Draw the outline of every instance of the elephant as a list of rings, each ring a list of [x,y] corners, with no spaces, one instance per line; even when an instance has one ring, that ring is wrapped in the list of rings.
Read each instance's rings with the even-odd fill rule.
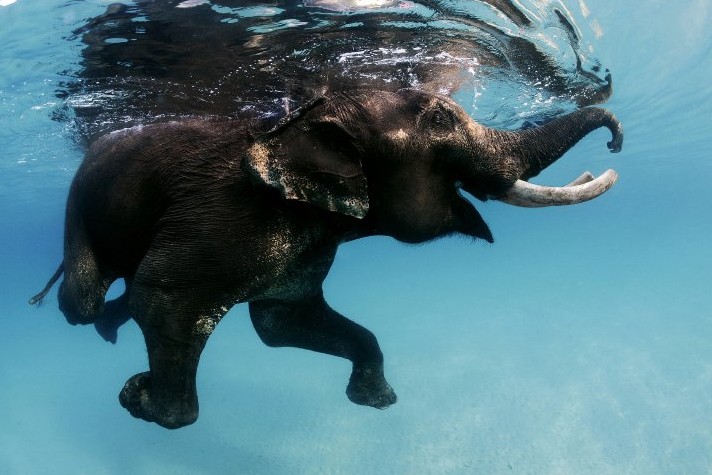
[[[456,233],[493,243],[491,230],[464,192],[479,200],[496,199],[522,206],[569,205],[594,198],[612,186],[618,176],[611,170],[595,179],[589,173],[565,187],[544,187],[527,183],[595,128],[606,127],[611,131],[610,152],[622,150],[623,127],[611,112],[595,106],[579,109],[537,127],[518,131],[496,130],[477,123],[451,98],[413,89],[387,90],[355,89],[323,93],[269,128],[237,119],[202,117],[137,126],[108,133],[92,143],[71,184],[66,208],[63,262],[42,292],[29,300],[39,304],[63,273],[58,295],[59,307],[70,324],[93,324],[104,338],[115,343],[117,328],[132,317],[144,334],[150,370],[131,377],[120,392],[120,404],[134,416],[173,429],[194,423],[199,415],[195,371],[209,335],[232,306],[247,301],[252,324],[262,341],[270,347],[297,347],[349,359],[353,366],[345,394],[355,403],[382,409],[396,403],[397,396],[384,377],[384,359],[375,335],[328,306],[321,288],[340,243],[380,234],[407,243],[420,243]],[[116,279],[125,279],[125,294],[105,303],[106,290]]]

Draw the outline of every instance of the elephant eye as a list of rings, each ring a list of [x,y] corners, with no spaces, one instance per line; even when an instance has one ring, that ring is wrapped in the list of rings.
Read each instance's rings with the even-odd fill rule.
[[[457,120],[454,113],[450,110],[443,107],[439,107],[432,112],[429,122],[430,126],[437,130],[442,131],[450,131],[454,130],[457,124]]]

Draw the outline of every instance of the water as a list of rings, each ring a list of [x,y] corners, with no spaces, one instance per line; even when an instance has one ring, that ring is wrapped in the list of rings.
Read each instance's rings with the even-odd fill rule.
[[[167,97],[178,97],[158,108],[139,93],[155,91],[137,71],[135,81],[108,80],[94,84],[81,74],[111,57],[110,47],[87,63],[80,29],[105,12],[109,1],[0,1],[0,174],[2,328],[0,335],[0,473],[275,474],[349,473],[703,474],[712,472],[712,250],[709,243],[712,221],[707,204],[712,201],[709,123],[712,116],[712,36],[709,32],[712,4],[709,0],[674,2],[589,2],[564,2],[581,35],[578,49],[565,48],[570,37],[546,52],[560,61],[564,88],[555,90],[498,65],[462,82],[455,96],[475,117],[493,126],[516,127],[574,107],[576,90],[601,83],[607,67],[613,74],[615,92],[607,105],[627,127],[624,151],[616,157],[605,152],[606,132],[594,132],[536,181],[561,184],[588,168],[596,173],[613,166],[622,178],[608,194],[592,202],[564,209],[522,210],[495,203],[477,205],[496,236],[494,246],[453,238],[422,246],[406,246],[382,237],[342,245],[324,289],[330,304],[377,334],[386,358],[386,372],[400,399],[390,410],[379,411],[352,405],[343,394],[350,366],[345,361],[300,350],[267,348],[256,338],[243,305],[232,310],[208,342],[198,374],[201,414],[196,424],[174,432],[134,419],[118,404],[117,395],[126,378],[147,368],[143,337],[132,323],[122,328],[115,347],[100,340],[91,327],[70,327],[57,309],[55,292],[39,310],[26,305],[26,299],[41,288],[60,260],[64,201],[86,137],[125,122],[179,114],[181,101],[213,114],[227,93],[240,84],[226,71],[173,72]],[[285,13],[239,9],[225,0],[210,8],[225,26],[259,21],[267,30],[245,30],[244,35],[304,32],[323,21],[357,23],[364,12],[343,12],[345,2],[322,2],[319,14],[293,10],[307,25],[284,24]],[[538,21],[528,30],[477,6],[493,32],[507,31],[540,45],[565,31],[547,16],[559,2],[518,2]],[[296,104],[308,91],[280,84],[253,93],[269,96],[255,112],[268,116]],[[382,82],[397,53],[387,51],[379,57],[350,56],[351,76],[363,81],[367,66],[380,62],[371,80]],[[429,17],[429,9],[450,9],[448,28],[473,12],[467,2],[414,3],[413,23]],[[378,11],[379,21],[401,21],[397,7],[385,1]],[[575,73],[574,52],[586,56],[581,68],[599,79]],[[196,29],[212,23],[189,7]],[[236,116],[252,98],[229,105]],[[446,29],[440,22],[429,33],[432,41]],[[338,53],[362,51],[347,42]],[[114,36],[109,45],[121,45],[126,36]],[[197,50],[212,42],[195,40]],[[399,24],[397,32],[416,25]]]

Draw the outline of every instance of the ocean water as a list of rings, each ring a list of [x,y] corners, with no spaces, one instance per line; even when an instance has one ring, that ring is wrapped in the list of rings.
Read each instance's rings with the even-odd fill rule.
[[[201,413],[197,423],[173,432],[131,417],[118,403],[118,393],[127,378],[148,367],[142,336],[133,322],[122,327],[116,346],[102,341],[91,327],[71,327],[56,306],[56,289],[40,309],[27,305],[27,298],[39,291],[61,260],[64,201],[86,137],[119,124],[175,113],[179,101],[157,111],[132,107],[144,99],[125,100],[174,57],[161,55],[131,84],[116,68],[101,76],[95,72],[132,37],[110,36],[88,53],[87,32],[111,1],[0,0],[0,321],[0,474],[41,474],[707,474],[712,473],[712,189],[712,129],[712,1],[706,0],[619,2],[614,0],[513,2],[538,21],[528,28],[508,22],[480,2],[441,2],[440,8],[482,18],[481,24],[435,15],[431,34],[487,28],[530,40],[562,63],[566,87],[557,92],[498,64],[470,77],[453,94],[478,120],[510,128],[572,108],[576,91],[599,83],[605,67],[613,74],[614,93],[605,106],[618,116],[627,131],[623,152],[613,156],[606,151],[607,131],[594,132],[536,180],[561,185],[588,168],[596,174],[613,166],[621,176],[614,189],[592,202],[566,208],[516,209],[494,201],[476,205],[496,236],[494,245],[454,237],[419,246],[407,246],[386,238],[371,238],[342,245],[324,288],[329,304],[377,334],[386,360],[386,374],[400,399],[385,412],[350,404],[344,393],[351,365],[344,360],[301,350],[266,348],[253,331],[244,305],[233,309],[210,337],[197,374]],[[209,2],[163,2],[170,8],[183,7],[202,28],[201,8],[222,16],[219,25],[236,25],[274,14],[277,18],[250,26],[250,32],[267,37],[299,27],[254,1],[249,10],[226,0]],[[208,63],[170,80],[170,93],[203,112],[225,103],[219,92],[205,93],[227,75],[212,77]],[[586,72],[600,64],[598,78],[577,76],[576,62],[559,42],[567,30],[542,15],[556,7],[568,13],[581,33],[575,48]],[[347,71],[356,81],[373,79],[366,67],[378,63],[377,75],[402,72],[402,64],[386,54],[363,59]],[[352,15],[356,33],[366,17],[345,1],[297,3],[296,14],[315,8],[322,15]],[[417,13],[399,28],[417,28],[417,15],[432,18],[437,2],[383,2],[376,5],[381,13],[410,8]],[[277,90],[256,91],[274,100],[249,108],[255,98],[245,97],[229,106],[269,115],[282,102]],[[137,20],[136,36],[154,34],[150,17]],[[339,53],[364,51],[348,42]],[[188,35],[198,48],[206,42]]]

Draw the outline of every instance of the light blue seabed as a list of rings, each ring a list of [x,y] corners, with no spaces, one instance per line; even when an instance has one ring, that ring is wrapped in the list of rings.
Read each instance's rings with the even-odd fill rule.
[[[49,8],[44,0],[21,0],[0,8],[0,352],[0,474],[594,474],[712,474],[712,210],[712,128],[712,2],[708,0],[622,2],[611,0],[588,2],[603,35],[595,41],[596,53],[614,73],[615,94],[606,107],[615,112],[627,130],[623,153],[607,154],[605,130],[591,134],[537,181],[561,184],[588,168],[596,174],[613,166],[622,178],[608,194],[592,202],[569,208],[526,210],[491,202],[478,207],[496,236],[494,246],[452,238],[421,246],[406,246],[378,237],[342,246],[324,289],[330,304],[377,334],[386,358],[386,373],[400,400],[385,412],[353,405],[344,394],[350,368],[346,361],[301,350],[267,348],[257,339],[243,305],[232,310],[212,336],[202,357],[198,378],[201,412],[198,423],[174,432],[133,418],[118,404],[118,393],[127,378],[146,369],[145,346],[134,323],[122,329],[116,346],[101,341],[91,327],[69,327],[56,306],[56,290],[39,310],[25,303],[46,282],[61,258],[63,211],[68,184],[82,156],[60,124],[49,119],[61,64],[76,61],[77,50],[66,46],[61,35],[80,22],[69,9]],[[99,14],[110,1],[86,1],[89,14]]]

